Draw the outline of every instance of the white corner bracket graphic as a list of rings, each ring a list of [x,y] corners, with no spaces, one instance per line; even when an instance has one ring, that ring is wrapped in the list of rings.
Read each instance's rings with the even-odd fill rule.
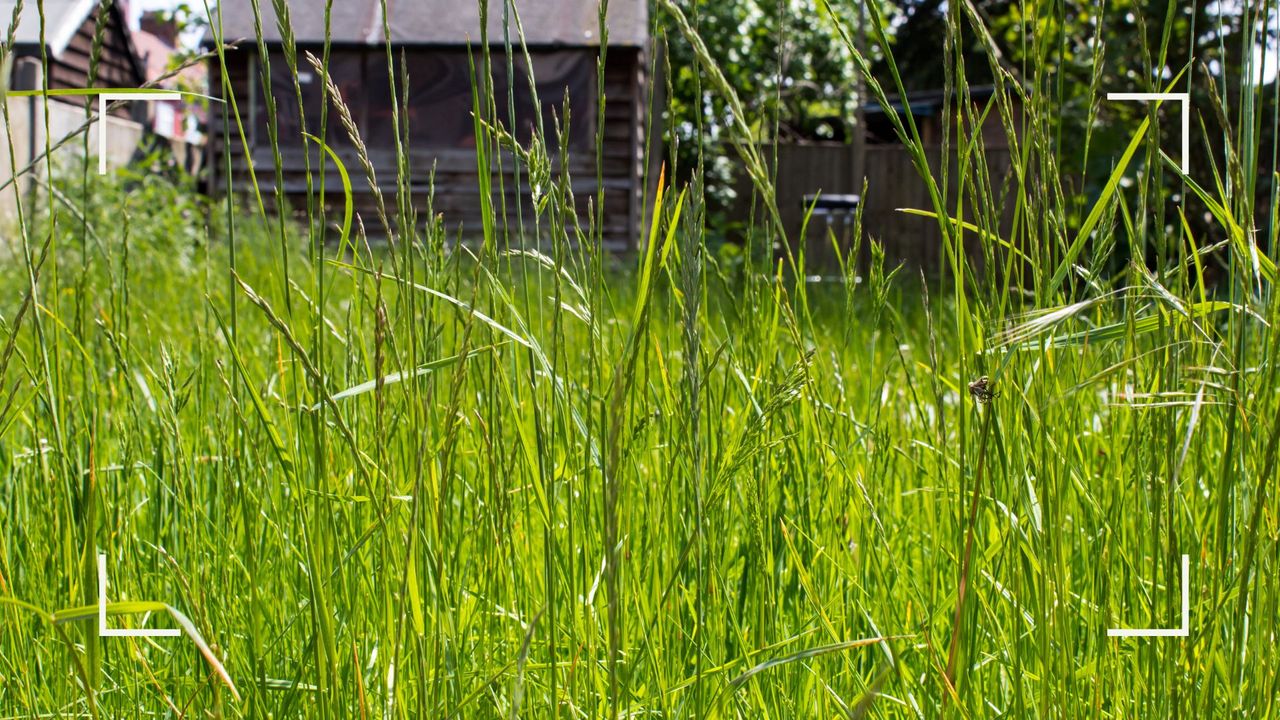
[[[1181,93],[1130,93],[1116,92],[1107,94],[1107,100],[1118,101],[1135,101],[1152,102],[1179,101],[1181,108],[1181,147],[1180,168],[1184,175],[1189,175],[1190,141],[1190,94],[1185,92]]]
[[[139,629],[133,630],[108,628],[106,620],[107,616],[107,610],[106,589],[107,585],[106,562],[106,553],[99,553],[97,557],[98,577],[98,633],[100,637],[175,637],[181,634],[180,629]]]
[[[1181,558],[1181,628],[1167,629],[1132,629],[1112,628],[1107,630],[1107,637],[1189,637],[1189,568],[1190,564],[1189,555],[1183,554]]]
[[[99,106],[98,111],[98,120],[100,124],[98,136],[99,175],[107,175],[107,111],[108,103],[114,101],[132,101],[136,100],[153,101],[180,100],[182,96],[180,92],[164,91],[146,91],[142,92],[116,93],[98,93]]]

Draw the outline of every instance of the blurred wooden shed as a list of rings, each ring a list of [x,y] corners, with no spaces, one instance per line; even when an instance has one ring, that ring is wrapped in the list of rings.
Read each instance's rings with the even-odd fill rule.
[[[424,212],[434,171],[434,211],[443,214],[446,228],[474,237],[481,229],[480,181],[477,175],[472,104],[472,61],[479,67],[480,17],[475,0],[387,0],[387,18],[382,17],[380,0],[346,0],[332,4],[329,74],[349,109],[369,154],[389,210],[394,213],[397,174],[396,133],[386,40],[388,36],[396,66],[395,96],[409,98],[400,120],[407,124],[409,169],[414,208]],[[550,141],[566,97],[572,113],[565,137],[578,210],[585,218],[588,201],[596,198],[597,68],[600,40],[597,0],[536,0],[517,4],[541,107],[535,107],[513,18],[510,26],[515,82],[508,84],[502,2],[491,2],[486,36],[493,54],[492,72],[498,122],[507,126],[509,88],[514,84],[516,138],[527,143],[540,118]],[[303,131],[316,134],[323,100],[323,81],[303,59],[304,51],[321,56],[325,35],[325,0],[289,0],[292,33],[299,56],[300,112],[293,78],[285,62],[282,37],[270,2],[260,2],[262,35],[269,52],[270,78],[264,76],[251,0],[221,0],[222,40],[239,46],[226,55],[227,82],[236,99],[253,163],[265,192],[273,183],[275,162],[268,134],[266,92],[274,97],[286,196],[295,209],[305,204],[307,152],[315,169],[319,152],[304,141]],[[603,86],[608,101],[603,128],[604,241],[610,249],[635,248],[640,227],[644,163],[645,59],[649,39],[647,0],[611,0],[607,19],[608,47]],[[211,124],[211,161],[224,166],[223,141],[229,145],[231,187],[238,192],[248,189],[248,159],[233,122],[230,134],[221,129],[217,112]],[[522,207],[531,208],[527,177],[517,186],[509,157],[491,177],[495,207],[506,206],[513,222],[516,192],[524,193]],[[332,110],[325,136],[354,177],[362,175],[354,147]],[[377,230],[371,195],[363,178],[357,178],[358,208],[371,232]],[[335,172],[324,180],[329,205],[341,202],[341,185]],[[223,82],[217,61],[211,65],[211,88],[219,95]],[[401,58],[408,71],[408,89],[401,87]],[[213,181],[225,187],[226,175]]]
[[[143,64],[137,52],[123,12],[118,3],[109,3],[104,8],[100,0],[43,0],[44,21],[42,26],[39,8],[34,0],[27,0],[19,15],[11,50],[13,62],[9,88],[19,90],[37,90],[43,87],[44,58],[47,57],[47,84],[50,89],[81,89],[92,87],[137,88],[145,81]],[[0,41],[6,40],[17,4],[16,0],[0,0]],[[89,82],[94,39],[100,23],[102,28],[102,42],[93,84]],[[73,104],[84,105],[84,97],[66,98]]]

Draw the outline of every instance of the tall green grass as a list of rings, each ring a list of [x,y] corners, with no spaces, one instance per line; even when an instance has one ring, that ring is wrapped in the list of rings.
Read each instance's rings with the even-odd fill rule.
[[[1215,177],[1181,178],[1159,147],[1156,109],[1091,197],[1074,191],[1055,127],[1055,79],[1048,65],[1013,74],[991,53],[998,89],[989,107],[1014,139],[1015,170],[1007,181],[989,171],[960,53],[947,56],[956,99],[947,108],[949,167],[931,167],[913,117],[891,115],[933,198],[923,209],[945,238],[943,276],[925,279],[892,263],[894,241],[865,226],[840,264],[843,283],[809,284],[799,239],[781,237],[772,177],[744,113],[733,146],[703,152],[738,152],[767,220],[751,237],[786,248],[775,256],[756,247],[736,266],[708,245],[703,185],[654,177],[640,253],[619,259],[600,251],[603,197],[574,197],[555,133],[600,108],[567,108],[525,147],[511,139],[515,100],[486,91],[493,66],[524,52],[517,6],[480,0],[511,29],[473,48],[478,171],[510,166],[539,190],[533,215],[495,203],[475,243],[459,243],[432,210],[396,193],[365,218],[309,201],[301,224],[265,212],[282,186],[280,166],[256,168],[256,192],[206,201],[142,168],[105,179],[43,170],[41,189],[23,197],[0,274],[0,717],[360,717],[1273,717],[1277,712],[1277,448],[1280,441],[1275,224],[1258,227],[1252,183],[1268,162],[1257,154],[1260,98],[1240,92],[1235,124],[1201,126],[1233,138]],[[694,45],[707,90],[743,107],[698,36],[696,6],[661,0],[652,18],[655,35]],[[184,637],[148,641],[95,637],[96,552],[107,553],[114,624],[183,627]],[[1187,222],[1152,223],[1150,209],[1177,182],[1208,209],[1215,230],[1194,236]],[[1191,555],[1189,638],[1108,640],[1106,628],[1178,625],[1181,554]],[[398,167],[344,167],[345,196],[392,172],[408,187],[407,118],[399,114]],[[321,117],[303,119],[315,147],[326,149],[329,112],[364,147],[343,98],[331,93]],[[850,38],[873,101],[903,91],[895,69],[878,81]],[[852,9],[822,0],[815,12],[853,38]],[[870,5],[872,52],[891,55],[888,21]],[[982,19],[967,5],[953,4],[952,26],[982,35]],[[288,73],[309,62],[325,81],[328,47],[311,58],[287,54]],[[414,70],[387,48],[397,99]],[[231,142],[244,142],[239,103],[226,96]],[[311,185],[321,192],[332,156],[317,150]],[[1118,270],[1115,247],[1137,248]],[[288,38],[286,2],[272,1]],[[969,389],[986,375],[990,395]]]

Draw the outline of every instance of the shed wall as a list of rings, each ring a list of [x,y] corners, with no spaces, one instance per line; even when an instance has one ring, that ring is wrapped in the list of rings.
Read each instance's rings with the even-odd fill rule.
[[[138,87],[144,82],[120,12],[112,5],[105,23],[102,48],[99,57],[94,87]],[[49,55],[47,68],[48,84],[51,89],[81,89],[90,87],[89,81],[93,46],[99,9],[89,14],[61,53]],[[42,52],[39,45],[22,45],[16,49],[16,56],[41,60]],[[15,89],[40,89],[34,88],[15,87]]]
[[[406,62],[410,79],[408,121],[412,204],[421,220],[425,220],[434,172],[434,196],[429,209],[441,215],[447,229],[471,238],[481,232],[480,200],[471,111],[471,61],[465,48],[395,48],[393,57]],[[589,47],[530,50],[542,112],[535,111],[521,58],[515,63],[516,137],[525,143],[540,118],[548,136],[554,135],[567,89],[571,113],[566,140],[574,192],[583,226],[597,193],[595,151],[597,51]],[[604,237],[606,246],[619,251],[634,248],[637,242],[642,164],[642,67],[639,50],[611,47],[603,81],[607,103],[603,131]],[[379,46],[333,49],[329,70],[359,128],[390,214],[394,214],[397,170],[386,51]],[[319,168],[319,151],[303,145],[294,84],[282,56],[272,51],[270,62],[285,193],[294,209],[306,206],[306,164]],[[229,78],[246,131],[260,185],[267,191],[274,183],[275,158],[269,139],[260,59],[255,48],[227,55]],[[330,110],[326,138],[352,175],[359,211],[369,232],[378,230],[373,196],[364,180],[360,160],[335,111]],[[505,152],[491,179],[495,208],[506,207],[509,224],[514,228],[517,200],[531,220],[532,200],[526,178],[517,191],[513,158]],[[321,79],[301,66],[303,115],[308,129],[318,126],[322,102]],[[246,153],[232,127],[232,186],[240,192],[250,189]],[[499,121],[507,125],[506,56],[496,51],[493,56],[495,96],[499,99]],[[342,202],[340,178],[333,167],[325,181],[328,204],[337,207]],[[226,137],[220,130],[216,112],[214,137]],[[213,88],[222,87],[214,66]],[[221,164],[222,148],[210,146]]]

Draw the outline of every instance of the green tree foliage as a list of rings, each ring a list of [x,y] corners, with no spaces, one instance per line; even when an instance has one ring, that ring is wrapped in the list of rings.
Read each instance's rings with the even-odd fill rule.
[[[883,11],[892,21],[891,33],[892,52],[906,90],[934,90],[943,88],[946,83],[946,49],[949,43],[956,41],[955,25],[949,21],[947,0],[891,0]],[[992,74],[986,62],[984,51],[972,31],[960,26],[959,40],[964,48],[968,82],[972,85],[989,84],[992,80]],[[892,85],[885,58],[881,57],[873,66],[873,72],[888,88]],[[1003,16],[1009,4],[1007,0],[983,3],[981,10]]]
[[[1038,140],[1050,143],[1062,167],[1071,171],[1065,186],[1084,191],[1083,199],[1094,195],[1143,119],[1154,109],[1147,103],[1106,101],[1110,92],[1190,92],[1192,100],[1191,176],[1204,186],[1221,181],[1243,183],[1254,203],[1253,214],[1265,215],[1273,205],[1271,176],[1276,107],[1274,82],[1262,70],[1262,55],[1276,55],[1275,8],[1255,2],[1238,3],[1107,0],[1100,3],[1067,0],[1065,11],[1056,3],[977,0],[961,6],[942,0],[890,0],[893,19],[891,50],[907,91],[943,88],[949,75],[956,78],[956,45],[968,86],[992,83],[996,63],[1024,88],[1055,107]],[[1138,232],[1164,232],[1179,220],[1172,208],[1187,199],[1176,174],[1160,166],[1159,150],[1178,160],[1181,130],[1175,102],[1155,116],[1160,141],[1151,143],[1144,165],[1134,171],[1164,175],[1134,210],[1139,212]],[[1239,126],[1249,138],[1232,157],[1224,133],[1200,133],[1202,126]],[[1215,232],[1193,200],[1188,207],[1188,222],[1198,235]],[[876,75],[888,85],[890,75],[883,60],[875,64]],[[979,29],[991,34],[993,54],[981,42]]]
[[[738,94],[755,142],[824,140],[847,141],[853,131],[857,85],[853,57],[839,37],[837,29],[810,0],[681,0],[680,6],[701,35],[709,53]],[[705,82],[692,48],[680,36],[667,37],[670,93],[666,121],[675,148],[669,160],[683,178],[696,168],[699,142],[718,147],[731,139],[731,116],[725,99]],[[725,204],[733,199],[732,152],[707,151],[706,180],[711,199]]]

